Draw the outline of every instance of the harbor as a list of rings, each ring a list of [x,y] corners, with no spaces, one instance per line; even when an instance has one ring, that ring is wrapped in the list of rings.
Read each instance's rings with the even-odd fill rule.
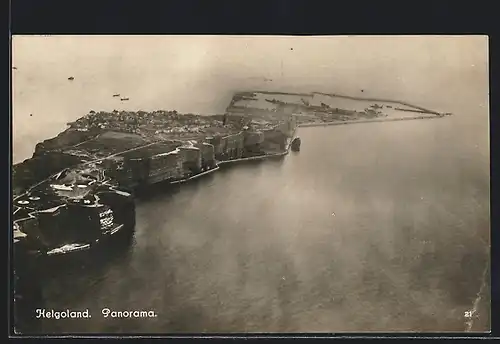
[[[387,118],[371,119],[348,121],[334,122],[312,123],[307,123],[299,124],[299,127],[313,127],[328,126],[343,125],[363,123],[387,122],[399,121],[412,120],[433,119],[437,119],[443,116],[431,115],[419,115],[406,117],[396,118]]]

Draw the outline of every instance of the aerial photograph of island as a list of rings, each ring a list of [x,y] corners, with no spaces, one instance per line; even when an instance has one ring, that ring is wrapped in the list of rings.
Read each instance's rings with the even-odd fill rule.
[[[484,36],[56,36],[13,36],[12,47],[11,247],[11,328],[14,335],[156,334],[355,333],[482,333],[490,331],[490,204],[488,38]]]

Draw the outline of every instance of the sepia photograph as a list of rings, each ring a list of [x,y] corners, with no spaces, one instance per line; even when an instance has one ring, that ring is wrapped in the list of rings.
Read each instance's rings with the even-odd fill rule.
[[[207,35],[13,35],[11,41],[12,150],[11,183],[11,330],[14,335],[116,335],[362,333],[486,333],[490,331],[490,186],[488,36],[473,35],[311,36]]]

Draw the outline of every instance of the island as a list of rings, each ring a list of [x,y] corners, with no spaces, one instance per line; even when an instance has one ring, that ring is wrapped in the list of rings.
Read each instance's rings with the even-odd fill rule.
[[[440,118],[447,115],[403,102],[389,100],[359,98],[315,92],[310,94],[260,91],[247,91],[235,93],[224,114],[215,115],[182,114],[175,111],[90,111],[84,116],[68,124],[68,128],[55,137],[38,143],[31,158],[13,166],[12,173],[14,242],[28,250],[50,254],[70,252],[91,246],[125,227],[131,228],[135,222],[133,199],[136,191],[160,183],[170,185],[183,183],[215,172],[222,166],[243,161],[282,158],[291,150],[296,152],[300,151],[301,141],[297,134],[298,127],[420,119]],[[80,218],[84,219],[71,231],[61,228]],[[81,229],[83,225],[95,228],[87,230]]]
[[[133,112],[129,111],[97,112],[93,111],[73,122],[68,124],[68,128],[57,136],[37,144],[33,157],[13,166],[12,182],[14,198],[46,179],[66,168],[85,165],[101,168],[105,174],[125,186],[134,188],[144,184],[152,184],[165,181],[178,183],[214,169],[227,162],[282,156],[287,153],[298,127],[332,125],[401,120],[438,118],[448,115],[403,102],[380,99],[361,98],[315,92],[309,94],[259,91],[235,93],[224,115],[207,115],[181,114],[176,111]]]
[[[75,170],[101,170],[101,174],[111,178],[122,186],[133,189],[149,184],[153,184],[161,182],[180,183],[215,170],[224,163],[281,156],[286,154],[297,127],[296,116],[276,113],[265,116],[255,116],[243,114],[229,114],[208,116],[189,114],[180,114],[175,111],[135,112],[92,112],[69,124],[69,128],[56,137],[37,144],[32,158],[14,166],[12,182],[15,197],[37,187],[39,183],[67,168]]]

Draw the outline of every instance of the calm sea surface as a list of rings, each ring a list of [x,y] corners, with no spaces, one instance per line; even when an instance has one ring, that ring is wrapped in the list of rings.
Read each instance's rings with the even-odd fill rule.
[[[404,93],[404,99],[439,110],[454,112],[455,116],[432,120],[374,123],[299,129],[303,150],[282,160],[233,166],[167,193],[159,192],[146,199],[138,200],[136,233],[132,246],[99,266],[66,273],[47,284],[44,291],[48,309],[89,309],[93,318],[81,320],[42,320],[39,325],[43,332],[157,332],[269,332],[410,331],[465,331],[464,312],[473,309],[478,291],[482,290],[472,331],[489,330],[489,274],[483,275],[489,260],[489,160],[487,86],[451,82],[426,95],[425,89],[381,89],[379,96],[396,98]],[[78,83],[82,76],[76,76],[73,84],[68,85],[69,67],[68,72],[60,73],[51,90],[19,79],[13,97],[27,97],[14,111],[14,156],[19,161],[29,157],[37,141],[57,134],[67,121],[79,117],[89,109],[113,108],[111,94],[122,92],[117,85],[100,86],[100,91]],[[193,88],[199,96],[191,109],[189,99],[180,100],[174,91],[164,94],[172,100],[161,103],[157,93],[152,106],[197,112],[209,107],[212,113],[223,111],[237,83],[213,77],[229,87],[215,90],[200,81]],[[149,319],[106,319],[100,314],[103,308],[114,310],[155,310],[157,317]],[[147,88],[138,91],[136,99],[131,95],[131,109],[148,103]],[[460,80],[486,82],[487,76],[465,71]],[[37,101],[44,116],[49,116],[49,103],[54,108],[53,124],[36,116]],[[246,80],[236,86],[265,88],[266,83]],[[334,91],[348,93],[360,85],[354,86]],[[447,81],[459,80],[458,76],[448,76]],[[27,96],[31,86],[36,95]]]

